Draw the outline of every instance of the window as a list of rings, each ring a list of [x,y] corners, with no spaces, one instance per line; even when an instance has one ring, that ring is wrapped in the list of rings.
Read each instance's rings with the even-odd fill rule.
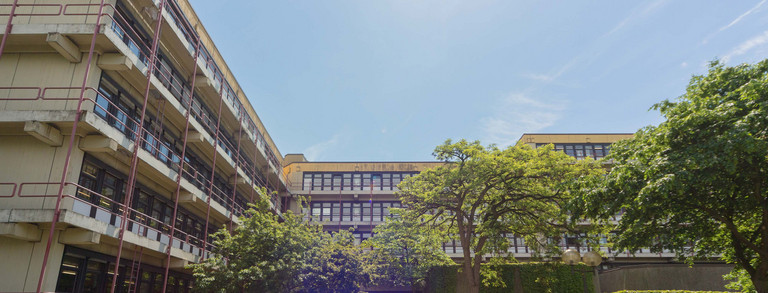
[[[111,126],[123,133],[131,140],[135,137],[137,127],[135,121],[136,111],[136,107],[132,99],[109,78],[103,74],[95,101],[94,112],[103,119]]]
[[[607,156],[610,148],[610,144],[606,143],[587,143],[583,144],[554,144],[554,151],[564,151],[568,155],[574,157],[579,160],[589,157],[595,159],[599,159]],[[537,146],[538,148],[547,144],[539,143]]]

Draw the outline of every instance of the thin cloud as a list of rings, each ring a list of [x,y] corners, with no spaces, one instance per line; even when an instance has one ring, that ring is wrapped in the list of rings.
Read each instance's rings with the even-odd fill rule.
[[[309,161],[313,161],[322,160],[325,156],[328,150],[334,149],[339,143],[341,139],[341,135],[336,133],[333,137],[328,140],[317,143],[308,147],[304,149],[303,153]]]
[[[734,48],[720,59],[725,63],[734,57],[746,54],[748,52],[767,43],[768,43],[768,31],[765,31],[761,34],[753,37],[743,42]]]
[[[768,0],[763,0],[750,9],[743,13],[733,20],[728,24],[720,28],[716,31],[707,36],[702,42],[702,44],[705,44],[715,35],[721,32],[730,28],[738,23],[747,16],[751,14],[761,8]]]
[[[523,74],[523,77],[534,80],[539,81],[546,83],[550,83],[554,81],[564,74],[580,60],[582,56],[578,56],[573,58],[567,63],[561,67],[555,72],[551,74],[539,74],[531,73]]]
[[[617,32],[623,28],[630,23],[645,17],[653,12],[659,8],[665,5],[668,0],[656,0],[644,6],[640,9],[634,9],[632,13],[621,21],[610,31],[604,35],[604,37],[611,35]]]
[[[529,74],[524,74],[523,77],[525,77],[529,79],[535,80],[537,81],[548,82],[552,81],[555,78],[552,76],[544,74],[540,74],[528,73]]]
[[[544,101],[540,99],[534,99],[523,93],[513,93],[501,99],[497,102],[496,109],[492,115],[480,119],[482,130],[485,136],[483,140],[488,143],[492,143],[502,146],[508,146],[514,144],[519,136],[526,132],[535,132],[555,124],[561,117],[566,107],[563,103],[551,102]]]

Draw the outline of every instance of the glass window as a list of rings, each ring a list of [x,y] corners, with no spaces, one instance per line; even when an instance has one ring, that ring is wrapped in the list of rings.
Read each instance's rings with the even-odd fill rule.
[[[361,182],[361,174],[357,173],[359,174],[353,174],[353,189],[360,190],[361,188],[362,183]]]
[[[331,190],[332,188],[332,174],[326,173],[328,174],[323,174],[323,190]]]
[[[313,190],[320,190],[322,187],[322,174],[314,174],[313,185]]]
[[[312,174],[308,174],[307,173],[303,174],[303,183],[302,190],[309,190],[310,186],[311,188],[312,180]]]
[[[331,222],[332,221],[340,221],[340,214],[341,210],[340,207],[340,203],[332,203],[332,208],[331,206],[332,212]]]
[[[342,189],[351,189],[352,183],[352,174],[348,173],[344,173],[343,176]]]
[[[342,176],[341,174],[334,174],[333,177],[332,182],[334,191],[335,190],[341,190]]]

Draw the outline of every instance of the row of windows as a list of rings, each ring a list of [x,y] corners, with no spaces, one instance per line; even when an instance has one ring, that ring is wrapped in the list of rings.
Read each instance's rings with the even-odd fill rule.
[[[396,201],[389,201],[387,202],[312,202],[310,205],[309,215],[313,220],[320,221],[328,221],[332,222],[343,221],[382,222],[387,218],[393,216],[389,210],[391,208],[402,208],[401,203]]]
[[[554,149],[558,151],[563,151],[568,155],[576,158],[577,159],[583,159],[587,157],[590,157],[594,159],[599,159],[604,157],[608,155],[610,148],[611,144],[607,143],[587,143],[583,144],[554,144]],[[537,148],[548,144],[538,143]]]
[[[157,54],[154,73],[158,79],[185,108],[190,104],[189,97],[193,96],[191,103],[191,112],[209,133],[215,134],[216,123],[211,111],[196,94],[191,96],[191,85],[181,72],[174,68],[170,59],[160,50]],[[150,43],[149,35],[138,23],[135,18],[123,4],[122,1],[117,1],[116,12],[111,28],[118,35],[129,48],[144,64],[148,64]],[[261,144],[267,152],[267,158],[279,169],[281,164],[272,150],[266,143],[263,136],[250,116],[244,111],[241,103],[232,88],[227,81],[222,79],[222,73],[216,64],[212,62],[211,55],[203,45],[197,53],[207,65],[205,66],[213,71],[214,78],[222,84],[222,97],[231,104],[236,117],[241,117],[246,128],[256,136],[257,143]],[[190,44],[195,45],[197,37],[186,18],[175,1],[169,1],[167,10],[172,20],[181,31],[184,37]],[[230,136],[226,135],[218,142],[223,151],[234,158],[234,143]]]
[[[99,89],[99,93],[96,100],[97,104],[94,112],[112,126],[126,135],[129,139],[134,140],[138,127],[134,121],[138,115],[139,109],[133,99],[107,76],[103,74]],[[183,145],[181,140],[176,137],[172,132],[163,127],[158,119],[154,119],[151,115],[146,115],[144,126],[141,132],[143,139],[142,148],[154,157],[174,170],[179,171],[181,149]],[[211,168],[201,160],[193,151],[188,148],[185,153],[185,164],[182,176],[200,189],[207,192],[210,188]],[[215,192],[220,194],[213,198],[217,203],[227,206],[232,190],[225,180],[215,174],[214,179]],[[250,172],[246,172],[255,177],[261,178],[261,174]],[[248,166],[244,166],[244,170],[251,170]],[[227,133],[221,133],[225,138]],[[265,181],[254,180],[259,183]]]
[[[95,293],[110,292],[115,269],[115,257],[67,246],[62,261],[58,281],[56,287],[56,292],[91,292]],[[162,292],[163,278],[163,269],[147,265],[141,264],[135,288],[136,292],[149,293]],[[192,276],[172,271],[169,275],[167,288],[165,292],[174,292],[183,293],[190,292],[192,285]],[[123,259],[119,268],[116,292],[128,292],[128,288],[131,283],[130,278],[130,271],[125,264],[131,264],[131,261]]]
[[[83,164],[79,184],[83,187],[78,190],[77,197],[93,204],[89,216],[96,217],[97,206],[107,210],[111,212],[109,224],[118,225],[119,216],[124,211],[120,205],[123,201],[126,193],[126,183],[122,175],[110,169],[103,167],[93,159],[86,159]],[[165,234],[169,233],[173,212],[173,202],[161,196],[142,186],[137,186],[134,192],[132,207],[135,211],[129,213],[130,218],[137,223],[153,228]],[[203,234],[205,221],[180,206],[177,212],[176,228],[177,232],[176,237],[184,239],[184,233],[194,237],[189,240],[191,244],[200,246],[205,235]],[[155,240],[160,241],[161,233],[150,234],[146,229],[133,229],[131,221],[126,228],[130,230],[139,231],[144,237],[155,237]],[[208,234],[215,232],[213,225],[209,225]]]
[[[397,190],[397,185],[406,178],[417,174],[417,172],[398,172],[376,173],[363,173],[359,172],[351,173],[325,173],[305,172],[303,176],[303,181],[302,190]]]

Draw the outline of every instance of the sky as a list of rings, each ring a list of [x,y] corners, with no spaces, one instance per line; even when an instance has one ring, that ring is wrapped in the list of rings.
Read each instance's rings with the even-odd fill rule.
[[[532,1],[490,0],[287,0],[189,0],[282,154],[303,153],[310,161],[433,161],[432,150],[447,139],[480,140],[482,144],[513,145],[523,133],[632,133],[645,126],[659,124],[663,118],[649,108],[655,103],[682,95],[692,75],[706,74],[709,62],[718,58],[727,65],[758,62],[768,56],[768,0]]]

